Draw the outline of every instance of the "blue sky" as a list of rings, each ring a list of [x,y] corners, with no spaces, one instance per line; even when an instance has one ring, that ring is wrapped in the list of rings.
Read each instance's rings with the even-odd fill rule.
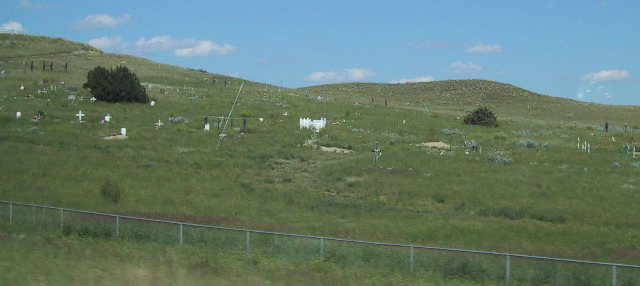
[[[176,1],[86,0],[81,1],[27,0],[3,0],[0,6],[0,30],[11,30],[17,33],[48,36],[89,43],[107,52],[135,55],[164,63],[238,77],[249,80],[288,87],[302,87],[327,83],[350,82],[396,83],[456,79],[487,79],[515,85],[541,94],[607,104],[640,105],[640,1],[560,0],[530,0],[368,1],[344,0],[309,1],[207,0]]]

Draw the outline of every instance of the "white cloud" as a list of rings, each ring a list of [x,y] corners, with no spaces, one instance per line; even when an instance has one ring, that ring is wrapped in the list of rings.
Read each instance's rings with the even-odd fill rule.
[[[109,15],[103,14],[96,14],[94,15],[90,15],[86,17],[82,20],[71,24],[69,28],[76,30],[86,30],[97,29],[110,28],[125,24],[129,22],[131,17],[127,13],[118,18]]]
[[[48,4],[39,4],[33,3],[30,1],[24,0],[19,2],[18,8],[21,9],[33,10],[50,9],[58,8],[62,7],[60,5]]]
[[[180,39],[176,39],[170,36],[165,35],[152,38],[148,40],[142,38],[135,43],[136,47],[143,51],[158,51],[173,50],[174,56],[183,57],[203,57],[211,54],[224,55],[235,52],[237,48],[229,44],[220,45],[208,40]]]
[[[489,54],[500,53],[502,52],[502,48],[498,45],[487,45],[480,43],[466,49],[467,54],[468,53],[474,53]]]
[[[135,46],[139,49],[143,51],[161,51],[173,49],[178,48],[184,45],[183,42],[185,40],[179,40],[167,35],[154,37],[148,40],[144,37],[139,39],[136,43]]]
[[[456,62],[447,68],[446,72],[450,74],[461,75],[474,75],[479,73],[483,71],[483,67],[476,64],[470,62],[466,63],[458,62]]]
[[[590,73],[581,77],[581,81],[596,82],[611,82],[624,81],[629,79],[630,75],[628,71],[622,70],[602,70],[596,73]]]
[[[124,39],[121,37],[100,37],[102,38],[93,39],[87,42],[90,44],[90,45],[102,50],[116,48],[120,48],[124,46],[125,44]]]
[[[228,44],[220,45],[208,40],[204,40],[202,41],[196,41],[191,47],[179,49],[174,50],[174,55],[180,57],[202,57],[207,56],[212,53],[219,55],[225,55],[233,52],[237,50],[237,48],[233,46]]]
[[[146,53],[153,52],[172,51],[173,55],[177,57],[204,57],[212,54],[221,55],[229,54],[235,52],[237,48],[229,44],[220,45],[208,40],[181,39],[177,39],[167,35],[150,38],[152,39],[140,38],[136,43],[128,43],[121,37],[103,37],[90,40],[88,43],[93,46],[103,50],[115,51],[139,55]]]
[[[341,79],[337,72],[316,72],[304,77],[305,80],[311,82],[331,82],[340,81]]]
[[[22,24],[17,22],[11,21],[8,22],[1,25],[0,26],[0,30],[5,31],[11,31],[14,33],[26,33],[26,29],[22,26]]]
[[[351,69],[346,69],[343,71],[347,74],[346,75],[347,80],[352,81],[358,81],[363,80],[367,78],[375,76],[375,72],[364,69],[354,68]]]
[[[305,80],[311,82],[334,82],[357,81],[361,81],[371,77],[375,76],[375,72],[369,70],[356,68],[352,68],[350,69],[345,69],[342,71],[316,72],[304,77]]]
[[[407,79],[403,79],[391,80],[390,83],[407,83],[411,82],[415,83],[420,82],[430,82],[435,80],[435,78],[431,76],[426,76],[422,77],[418,77]]]

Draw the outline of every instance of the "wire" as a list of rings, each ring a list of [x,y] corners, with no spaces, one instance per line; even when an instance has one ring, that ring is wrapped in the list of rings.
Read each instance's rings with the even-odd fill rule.
[[[228,120],[225,123],[223,127],[222,131],[219,136],[218,145],[217,143],[216,150],[217,150],[223,137],[225,136],[224,133],[229,120],[230,118],[231,120],[231,115],[239,97],[239,95],[242,89],[244,82],[243,82],[240,87],[238,91],[235,99],[228,116]]]

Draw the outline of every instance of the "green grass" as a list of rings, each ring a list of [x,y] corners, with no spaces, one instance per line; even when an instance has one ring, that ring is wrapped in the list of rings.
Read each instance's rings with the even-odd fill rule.
[[[637,106],[610,106],[539,95],[510,85],[482,80],[445,81],[401,84],[354,83],[316,86],[293,90],[158,63],[123,55],[105,54],[80,44],[51,38],[1,34],[0,55],[13,53],[12,47],[23,47],[19,52],[0,59],[4,73],[0,87],[0,181],[0,199],[78,209],[237,227],[374,241],[462,248],[634,264],[640,264],[640,237],[637,202],[640,198],[637,162],[623,152],[622,144],[638,142]],[[145,83],[152,83],[147,92],[156,105],[69,101],[63,85],[81,87],[88,71],[98,65],[109,67],[124,63]],[[239,130],[240,120],[229,126],[219,146],[218,127],[207,133],[202,130],[204,116],[227,116],[241,83],[245,82],[233,116],[248,115],[246,130]],[[352,149],[351,153],[328,153],[303,143],[314,135],[298,128],[298,117],[325,118],[342,123],[328,126],[317,134],[317,145]],[[461,118],[479,106],[488,106],[497,116],[500,127],[492,128],[464,125]],[[281,279],[285,275],[260,272],[223,277],[230,284],[242,284],[254,278]],[[101,195],[105,180],[116,182],[122,195],[116,204]],[[463,136],[444,131],[456,130],[468,139],[481,142],[482,153],[465,154]],[[54,61],[54,71],[24,69],[23,62]],[[415,144],[440,140],[452,145],[452,151],[431,150]],[[337,276],[356,284],[366,284],[355,268]],[[100,139],[127,127],[128,140],[104,140]],[[318,284],[326,278],[310,266],[299,272],[300,277],[319,274]],[[512,164],[500,164],[489,159],[491,153],[512,159]],[[592,144],[588,154],[577,149],[577,137]],[[375,164],[371,150],[377,141],[384,154]],[[129,243],[92,238],[92,244]],[[286,258],[264,258],[288,268]],[[87,115],[84,123],[77,123],[76,113],[80,110]],[[182,116],[189,121],[185,123],[172,123],[168,118]],[[29,119],[40,111],[47,112],[43,121]],[[107,114],[114,116],[109,124],[98,123]],[[603,133],[603,122],[610,122],[610,133]],[[151,263],[156,250],[139,264]],[[178,276],[170,271],[152,269],[160,274]],[[166,124],[157,130],[153,124],[160,119]],[[88,91],[79,89],[78,96],[91,97]],[[154,247],[130,240],[138,248]],[[63,62],[69,62],[69,72],[60,68]],[[22,240],[11,238],[10,243],[19,245]],[[57,88],[38,95],[37,90]],[[24,117],[16,119],[15,111],[21,111]],[[239,264],[237,274],[248,270]],[[226,78],[231,83],[226,88],[221,81]],[[627,134],[621,127],[628,123]]]

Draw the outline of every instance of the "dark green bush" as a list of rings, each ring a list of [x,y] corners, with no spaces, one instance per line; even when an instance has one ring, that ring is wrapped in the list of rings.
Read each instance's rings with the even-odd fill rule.
[[[497,119],[493,112],[489,108],[485,107],[480,107],[466,115],[463,121],[465,124],[478,125],[492,127],[497,127],[498,125]]]
[[[114,69],[107,69],[101,66],[99,66],[88,72],[87,77],[87,82],[83,84],[83,89],[90,89],[91,94],[98,100],[115,103],[118,102],[138,102],[145,103],[149,102],[149,98],[144,88],[140,83],[136,75],[124,66],[119,66]]]
[[[122,189],[117,183],[109,178],[107,178],[102,185],[100,191],[103,198],[107,201],[112,202],[117,204],[121,199],[123,190]]]

